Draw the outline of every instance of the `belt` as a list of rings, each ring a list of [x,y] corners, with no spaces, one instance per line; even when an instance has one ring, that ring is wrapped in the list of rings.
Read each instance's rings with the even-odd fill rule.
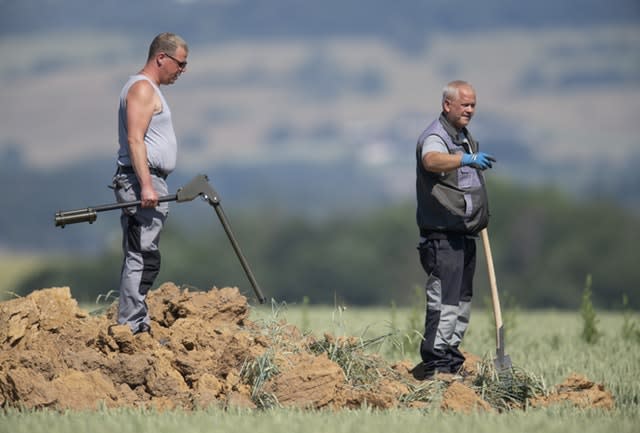
[[[149,167],[149,171],[151,174],[166,180],[168,174],[158,169],[153,167]],[[122,174],[135,174],[135,171],[133,167],[129,166],[118,166],[118,168],[117,173]]]
[[[420,234],[421,238],[432,240],[442,240],[447,239],[464,237],[465,238],[477,238],[477,235],[471,233],[455,232],[447,232],[433,231],[420,228]]]

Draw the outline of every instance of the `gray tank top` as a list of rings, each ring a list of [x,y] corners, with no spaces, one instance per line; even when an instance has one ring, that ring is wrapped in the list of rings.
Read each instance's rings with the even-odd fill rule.
[[[131,166],[127,136],[128,136],[128,128],[126,114],[126,97],[132,85],[141,80],[146,80],[151,83],[161,100],[162,104],[162,110],[152,116],[148,129],[144,137],[147,153],[147,160],[149,167],[158,169],[168,174],[175,169],[177,156],[177,141],[173,127],[170,108],[161,91],[148,77],[140,74],[131,76],[122,89],[120,97],[118,116],[118,133],[119,147],[117,163],[121,166]]]

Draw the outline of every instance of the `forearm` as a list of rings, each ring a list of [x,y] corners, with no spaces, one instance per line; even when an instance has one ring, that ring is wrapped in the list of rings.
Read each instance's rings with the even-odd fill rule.
[[[149,170],[147,158],[146,147],[144,141],[134,138],[129,138],[129,154],[132,166],[135,171],[136,175],[142,188],[152,187],[152,182]]]
[[[461,162],[462,154],[452,154],[437,152],[427,152],[424,156],[422,160],[424,168],[428,171],[438,173],[447,172],[452,171],[461,167]]]

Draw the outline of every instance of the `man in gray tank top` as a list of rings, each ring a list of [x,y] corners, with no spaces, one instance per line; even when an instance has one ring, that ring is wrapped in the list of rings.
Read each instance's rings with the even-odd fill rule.
[[[130,77],[121,91],[118,115],[118,128],[119,148],[117,158],[117,170],[113,180],[116,199],[120,202],[140,200],[142,205],[123,209],[121,216],[121,224],[123,235],[122,245],[124,254],[119,291],[118,324],[129,324],[133,333],[150,332],[150,320],[146,303],[146,296],[160,270],[159,238],[168,214],[168,204],[157,202],[160,197],[168,194],[166,178],[176,168],[177,142],[168,105],[158,86],[173,84],[187,68],[188,44],[180,37],[172,33],[162,33],[155,37],[150,46],[146,63],[138,73]]]
[[[471,85],[463,81],[452,81],[444,88],[442,100],[442,112],[438,119],[433,121],[419,137],[416,149],[416,176],[417,208],[416,217],[421,239],[418,247],[421,263],[428,276],[426,286],[427,306],[424,335],[420,351],[423,362],[414,372],[414,376],[429,377],[436,373],[458,373],[465,359],[459,348],[469,322],[471,307],[472,287],[476,258],[475,235],[488,224],[489,213],[483,171],[493,166],[493,157],[479,150],[479,146],[467,128],[475,111],[476,93]]]

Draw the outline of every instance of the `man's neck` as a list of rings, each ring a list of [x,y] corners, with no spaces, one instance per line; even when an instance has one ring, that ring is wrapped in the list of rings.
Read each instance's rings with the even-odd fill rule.
[[[152,69],[147,66],[146,66],[141,70],[140,70],[139,74],[143,75],[150,79],[152,82],[156,84],[156,86],[160,86],[160,81],[156,73]]]

